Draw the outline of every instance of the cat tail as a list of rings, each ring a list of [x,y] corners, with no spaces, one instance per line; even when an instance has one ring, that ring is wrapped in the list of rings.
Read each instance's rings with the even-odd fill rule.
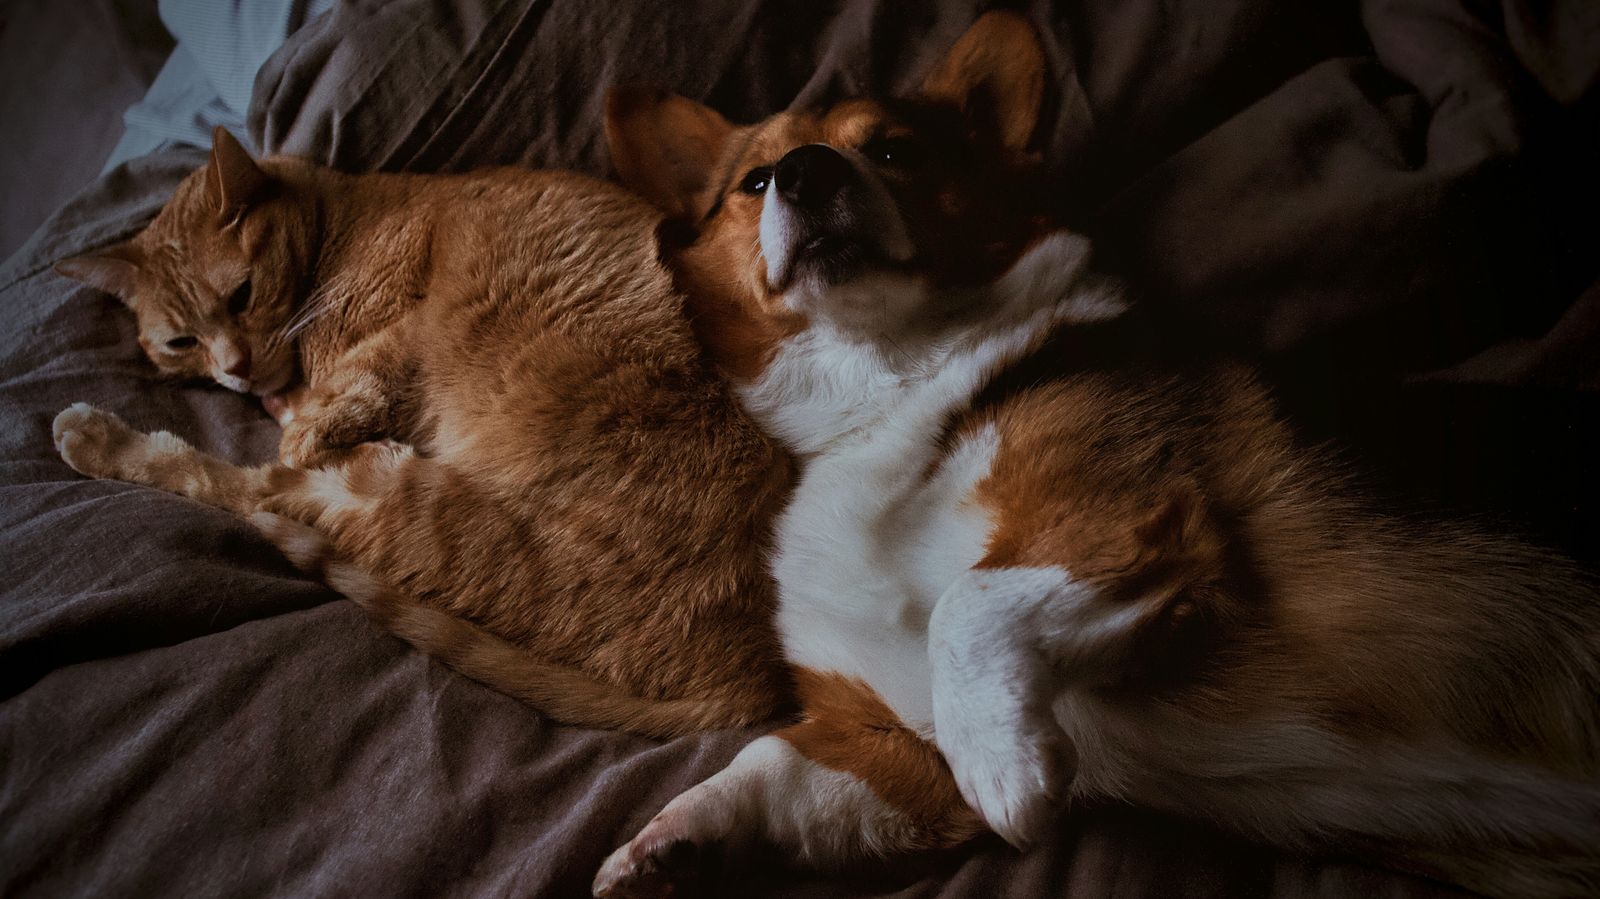
[[[319,529],[275,514],[257,512],[249,520],[301,570],[318,576],[328,585],[357,604],[398,637],[471,678],[530,705],[551,718],[566,724],[624,731],[666,740],[698,731],[752,725],[760,722],[749,711],[715,699],[649,699],[596,679],[571,666],[540,660],[524,649],[458,616],[426,605],[384,583],[340,555]]]

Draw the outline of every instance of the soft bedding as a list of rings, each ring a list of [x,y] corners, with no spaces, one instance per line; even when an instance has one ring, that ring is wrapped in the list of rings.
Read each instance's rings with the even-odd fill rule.
[[[180,148],[118,166],[60,211],[0,273],[0,895],[582,895],[600,859],[682,789],[722,767],[751,733],[715,732],[666,743],[551,725],[532,711],[420,656],[292,568],[238,519],[169,495],[75,476],[52,452],[48,423],[65,404],[86,399],[240,461],[270,457],[277,429],[253,403],[228,392],[158,383],[116,302],[51,274],[52,261],[132,234],[204,154]],[[1583,0],[1493,4],[1453,0],[1288,4],[1265,0],[1065,0],[1026,7],[1044,31],[1058,90],[1041,136],[1051,176],[1041,181],[1164,322],[1173,352],[1243,351],[1271,368],[1309,438],[1338,437],[1386,486],[1413,500],[1488,516],[1595,557],[1599,294],[1600,6]],[[347,0],[291,38],[258,75],[249,121],[258,145],[355,169],[455,170],[497,162],[607,169],[599,118],[604,87],[619,80],[662,83],[748,121],[793,102],[907,87],[987,3],[595,3],[588,0]],[[740,871],[723,883],[727,896],[1435,896],[1450,889],[1340,859],[1306,859],[1250,845],[1200,825],[1126,808],[1076,809],[1052,843],[1018,854],[992,838],[955,853],[837,878]]]
[[[0,142],[0,258],[10,256],[51,213],[98,173],[122,131],[122,113],[149,84],[173,44],[157,17],[156,0],[78,0],[69,4],[47,0],[10,0],[0,6],[0,123],[6,139]]]

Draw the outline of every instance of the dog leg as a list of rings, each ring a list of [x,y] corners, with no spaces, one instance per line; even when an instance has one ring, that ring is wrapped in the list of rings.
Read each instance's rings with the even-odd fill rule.
[[[930,619],[929,638],[936,742],[948,760],[962,794],[994,831],[1019,848],[1033,842],[1049,827],[1066,795],[1065,779],[1076,763],[1074,751],[1051,708],[1063,687],[1113,680],[1131,662],[1137,639],[1161,618],[1182,618],[1181,600],[1167,590],[1129,596],[1075,580],[1060,567],[973,569],[942,595]]]
[[[774,845],[801,862],[816,867],[836,867],[853,860],[959,845],[983,830],[980,820],[961,800],[938,749],[898,721],[866,686],[840,677],[800,671],[797,686],[809,719],[752,742],[726,769],[668,804],[633,840],[609,856],[593,884],[596,896],[660,896],[689,887],[709,851],[738,852],[759,841]]]
[[[1091,589],[1073,582],[1062,570],[1048,569],[973,570],[947,590],[935,607],[929,626],[935,740],[951,767],[962,795],[992,829],[1014,846],[1024,847],[1042,834],[1054,818],[1063,795],[1063,772],[1070,764],[1070,747],[1050,708],[1058,686],[1035,621],[1044,605],[1082,605]]]

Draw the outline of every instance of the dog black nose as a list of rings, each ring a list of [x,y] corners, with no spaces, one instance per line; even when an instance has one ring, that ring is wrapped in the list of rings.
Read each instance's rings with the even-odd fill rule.
[[[786,200],[801,208],[820,209],[837,194],[851,176],[853,171],[849,162],[835,150],[823,144],[809,144],[790,151],[778,162],[774,172],[774,183],[780,195]]]

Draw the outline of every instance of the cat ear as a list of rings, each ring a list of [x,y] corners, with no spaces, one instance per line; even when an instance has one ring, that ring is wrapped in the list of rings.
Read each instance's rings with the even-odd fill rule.
[[[979,132],[997,134],[1003,146],[1016,152],[1025,150],[1037,126],[1045,83],[1044,51],[1037,32],[1023,16],[1009,11],[992,11],[978,18],[924,82],[920,92],[923,98],[957,105]]]
[[[218,223],[225,227],[236,222],[267,185],[270,178],[256,163],[245,148],[221,125],[214,128],[211,160],[207,181],[208,192],[218,211]]]
[[[142,252],[130,242],[108,247],[98,251],[62,260],[53,265],[55,272],[116,296],[131,307],[133,300],[135,283],[143,257]]]
[[[716,110],[668,92],[645,88],[623,87],[610,90],[606,103],[606,133],[612,160],[622,183],[641,194],[670,217],[698,217],[703,195],[733,127]]]

